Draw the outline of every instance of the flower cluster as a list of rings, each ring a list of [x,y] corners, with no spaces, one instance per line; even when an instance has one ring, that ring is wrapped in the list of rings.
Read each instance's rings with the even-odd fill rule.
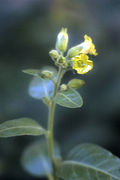
[[[86,35],[84,37],[84,42],[73,47],[68,50],[66,57],[63,56],[63,53],[67,50],[68,42],[68,37],[67,30],[66,28],[62,28],[62,29],[58,35],[57,37],[56,46],[56,50],[53,50],[49,52],[50,55],[55,62],[55,63],[57,66],[61,66],[64,68],[70,68],[70,67],[74,70],[76,70],[78,74],[84,74],[91,70],[93,67],[93,61],[89,60],[88,54],[96,56],[98,54],[96,51],[95,46],[90,37]]]

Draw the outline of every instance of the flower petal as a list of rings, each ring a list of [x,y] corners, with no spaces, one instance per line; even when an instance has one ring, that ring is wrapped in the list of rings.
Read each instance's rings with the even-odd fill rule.
[[[77,56],[72,59],[73,61],[73,67],[72,68],[76,70],[78,74],[84,74],[91,70],[93,67],[93,62],[90,60],[88,60],[88,56],[84,54],[79,55],[81,56]]]
[[[85,39],[83,43],[81,43],[81,45],[83,48],[81,51],[81,53],[94,55],[95,57],[98,53],[96,51],[95,46],[92,41],[92,40],[89,36],[85,35],[84,38]]]

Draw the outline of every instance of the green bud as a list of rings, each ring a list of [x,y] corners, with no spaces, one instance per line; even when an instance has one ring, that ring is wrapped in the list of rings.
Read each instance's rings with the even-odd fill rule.
[[[59,67],[59,65],[63,67],[63,68],[67,68],[68,66],[68,64],[65,57],[61,56],[60,56],[57,61],[56,65],[58,65]]]
[[[63,65],[63,68],[67,68],[68,66],[67,60]]]
[[[56,45],[56,49],[57,49],[62,52],[65,52],[67,48],[68,42],[68,38],[67,29],[66,28],[62,28],[60,32],[57,37]]]
[[[75,46],[69,49],[67,55],[68,58],[71,58],[76,56],[79,55],[82,49],[82,46],[80,45],[76,45],[78,46]]]
[[[65,57],[61,56],[60,56],[57,62],[61,64],[65,63],[66,61]]]
[[[56,61],[58,59],[59,55],[57,51],[55,50],[51,50],[49,53],[49,54],[52,59],[52,60]]]
[[[79,88],[85,84],[85,81],[83,80],[76,79],[72,79],[72,80],[68,82],[68,86],[71,88],[75,89]]]
[[[53,72],[47,70],[43,70],[41,73],[41,78],[46,79],[50,79],[48,80],[52,79],[53,75]]]
[[[66,84],[62,84],[60,87],[60,90],[63,91],[67,90],[68,88]]]

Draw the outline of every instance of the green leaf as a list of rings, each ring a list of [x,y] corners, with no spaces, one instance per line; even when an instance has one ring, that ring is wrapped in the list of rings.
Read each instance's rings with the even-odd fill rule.
[[[37,69],[25,69],[27,70],[22,70],[22,72],[23,72],[30,75],[37,76],[39,76],[37,77],[41,76],[41,70]]]
[[[84,144],[76,147],[69,153],[67,158],[66,161],[62,162],[57,168],[57,172],[58,176],[66,180],[120,180],[120,159],[118,158],[108,151],[96,145],[90,144]]]
[[[70,108],[77,108],[82,106],[83,105],[83,101],[82,98],[79,93],[75,90],[71,88],[65,91],[62,91],[58,92],[55,98],[56,103],[62,106]]]
[[[38,141],[33,143],[25,149],[25,150],[22,156],[21,161],[22,164],[25,170],[31,174],[37,176],[49,176],[50,173],[52,173],[52,168],[48,153],[48,146],[45,140],[43,142],[43,140],[38,142]],[[55,157],[56,157],[60,156],[60,152],[58,147],[59,146],[55,144],[54,151],[55,149]]]
[[[52,77],[56,76],[57,72],[55,68],[51,66],[49,66],[39,69],[26,69],[21,71],[27,74],[35,76],[40,77],[44,79],[52,79],[49,77],[54,76]]]
[[[37,122],[31,119],[27,118],[19,118],[21,119],[10,120],[5,122],[1,124],[0,125],[0,137],[11,137],[16,136],[27,135],[31,135],[35,136],[45,134],[48,132],[40,126]]]

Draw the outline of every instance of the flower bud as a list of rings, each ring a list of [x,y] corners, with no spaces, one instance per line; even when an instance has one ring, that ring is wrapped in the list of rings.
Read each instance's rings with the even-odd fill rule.
[[[59,67],[59,65],[63,67],[63,68],[67,68],[68,66],[68,64],[65,57],[61,56],[60,56],[57,61],[56,65],[58,65]]]
[[[79,88],[85,84],[85,81],[77,79],[72,79],[72,80],[68,82],[68,86],[71,88],[75,89]]]
[[[68,38],[67,29],[66,28],[62,28],[60,32],[57,37],[56,45],[56,49],[57,49],[62,52],[65,52],[67,48],[68,42]]]
[[[60,64],[64,64],[66,61],[65,57],[61,56],[60,56],[57,62]]]
[[[60,87],[60,90],[63,91],[67,90],[68,88],[66,84],[62,84]]]
[[[46,79],[50,79],[48,80],[52,79],[53,75],[53,72],[52,72],[48,70],[43,70],[41,73],[41,78]]]
[[[79,45],[73,47],[69,49],[68,54],[67,52],[67,57],[70,58],[74,57],[80,54],[81,51],[83,47],[79,44]]]
[[[49,54],[53,61],[56,61],[58,59],[59,55],[57,51],[55,50],[51,50],[49,53]]]

